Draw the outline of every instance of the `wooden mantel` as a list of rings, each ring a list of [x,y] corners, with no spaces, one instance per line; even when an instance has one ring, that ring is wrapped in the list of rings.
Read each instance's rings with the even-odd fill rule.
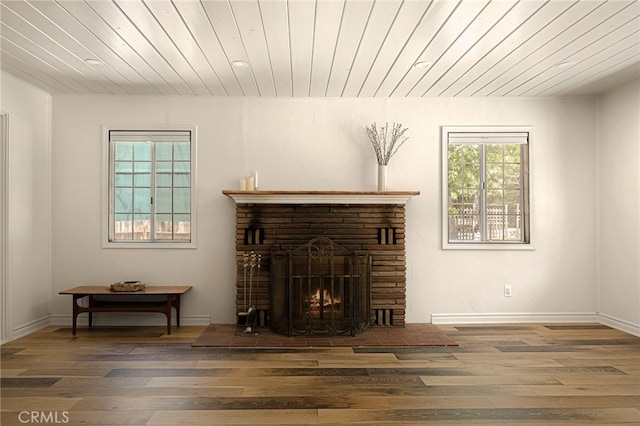
[[[316,191],[293,190],[266,190],[254,191],[232,190],[224,190],[222,193],[232,198],[238,204],[397,204],[406,204],[411,197],[419,195],[420,191],[387,191],[383,192],[373,191]]]

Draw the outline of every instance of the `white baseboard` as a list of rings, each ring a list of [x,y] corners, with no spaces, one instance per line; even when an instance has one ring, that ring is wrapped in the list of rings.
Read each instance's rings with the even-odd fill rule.
[[[112,313],[93,313],[93,326],[130,326],[134,325],[147,326],[166,326],[166,317],[162,314],[151,315],[148,313],[119,313],[115,315]],[[209,326],[212,318],[208,315],[201,315],[185,316],[181,315],[180,320],[182,326]],[[72,326],[72,315],[51,315],[50,325],[55,325]],[[78,326],[88,326],[88,315],[84,315],[78,316]],[[172,326],[176,326],[176,318],[172,315]]]
[[[432,324],[493,324],[516,323],[600,323],[627,333],[640,337],[640,325],[623,320],[601,313],[594,312],[592,313],[491,313],[483,314],[479,313],[465,314],[432,314],[431,318]]]
[[[478,313],[468,314],[432,314],[431,319],[432,324],[489,324],[524,323],[600,323],[635,336],[640,337],[640,325],[601,313],[494,313],[482,314]],[[148,313],[131,313],[115,315],[96,313],[94,317],[94,326],[128,326],[133,325],[158,326],[166,326],[166,320],[165,315],[148,315]],[[72,315],[48,315],[14,328],[9,340],[0,343],[5,343],[22,337],[51,325],[57,325],[72,326]],[[207,315],[196,315],[192,316],[181,316],[181,325],[188,326],[207,326],[211,324],[211,317]],[[79,326],[88,326],[88,316],[82,315],[77,322]],[[175,325],[175,317],[172,317],[172,325]]]
[[[488,313],[452,314],[432,314],[431,318],[432,324],[485,324],[508,323],[569,323],[573,322],[578,323],[599,322],[597,313],[591,313]]]
[[[115,315],[94,313],[94,326],[129,326],[133,325],[156,326],[166,326],[166,317],[160,314],[156,315],[148,315],[148,313],[132,313]],[[72,315],[47,315],[14,328],[11,336],[1,342],[0,344],[4,344],[30,334],[51,325],[57,325],[72,326]],[[211,317],[207,315],[202,315],[198,316],[181,316],[181,325],[188,326],[207,326],[211,324]],[[88,326],[88,317],[84,315],[78,318],[78,326]],[[176,319],[172,315],[172,326],[176,326]]]
[[[15,340],[25,336],[46,327],[50,324],[50,314],[42,317],[35,320],[30,321],[13,329],[12,335],[8,341]]]
[[[634,324],[628,321],[624,320],[601,313],[597,313],[598,322],[603,324],[638,337],[640,337],[640,324]]]

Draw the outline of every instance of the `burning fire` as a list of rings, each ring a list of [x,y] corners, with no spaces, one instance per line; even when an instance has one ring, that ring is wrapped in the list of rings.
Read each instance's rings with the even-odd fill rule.
[[[330,310],[340,305],[341,301],[340,297],[332,297],[331,293],[326,288],[321,291],[321,289],[317,288],[315,293],[310,294],[306,300],[309,304],[310,313],[315,316],[319,315],[322,307],[324,311]]]

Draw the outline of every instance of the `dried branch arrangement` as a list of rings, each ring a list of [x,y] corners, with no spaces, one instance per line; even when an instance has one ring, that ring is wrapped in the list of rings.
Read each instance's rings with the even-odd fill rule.
[[[365,126],[370,141],[374,149],[377,159],[377,163],[380,165],[387,165],[389,161],[409,137],[404,137],[404,133],[409,129],[401,127],[403,126],[399,123],[393,123],[389,132],[389,123],[385,123],[384,127],[377,128],[375,121],[371,126]]]

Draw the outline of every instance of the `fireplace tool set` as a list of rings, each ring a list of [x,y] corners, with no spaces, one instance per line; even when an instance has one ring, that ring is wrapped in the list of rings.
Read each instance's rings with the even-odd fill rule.
[[[243,257],[243,312],[238,312],[238,324],[246,327],[242,334],[253,334],[252,326],[256,323],[257,310],[253,303],[253,291],[254,273],[257,284],[261,265],[261,255],[252,251],[248,254],[244,252]],[[248,278],[249,288],[247,294],[247,276]]]

